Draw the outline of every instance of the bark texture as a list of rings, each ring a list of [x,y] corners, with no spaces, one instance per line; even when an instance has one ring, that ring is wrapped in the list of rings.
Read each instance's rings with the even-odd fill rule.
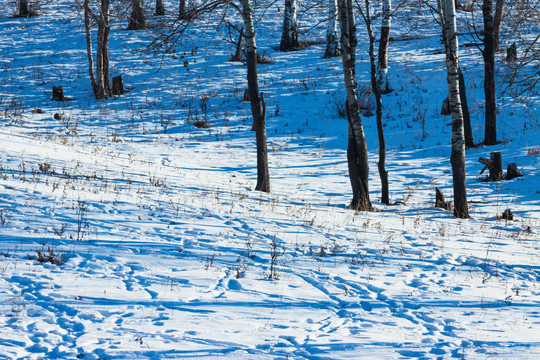
[[[186,0],[180,0],[179,7],[179,17],[180,19],[184,19],[187,17]]]
[[[365,0],[365,18],[369,41],[370,71],[372,88],[376,101],[376,118],[379,147],[379,153],[378,170],[381,181],[381,202],[387,205],[390,205],[389,196],[388,174],[385,168],[386,150],[385,140],[382,119],[382,96],[377,77],[377,65],[374,46],[375,46],[375,37],[372,29],[371,12],[371,8],[369,0]],[[381,59],[379,51],[379,65]],[[384,1],[389,3],[389,0]]]
[[[484,0],[482,8],[484,25],[484,32],[483,45],[484,43],[483,55],[485,67],[484,78],[485,110],[485,128],[484,145],[493,145],[497,144],[496,104],[495,83],[495,52],[494,29],[493,11],[492,10],[493,0]]]
[[[505,0],[496,0],[493,31],[494,45],[494,50],[497,51],[499,50],[500,38],[501,28],[505,5]]]
[[[444,19],[444,30],[447,43],[445,47],[446,51],[447,80],[448,86],[449,99],[452,115],[452,143],[451,160],[453,179],[454,201],[454,216],[458,218],[469,218],[466,188],[465,157],[464,124],[463,123],[463,117],[459,92],[459,68],[458,41],[456,31],[454,0],[442,0],[442,7]]]
[[[109,0],[101,0],[101,12],[99,16],[94,15],[90,8],[90,0],[85,0],[83,4],[84,12],[86,38],[88,65],[89,73],[93,92],[96,99],[107,99],[111,94],[109,74],[109,53],[108,49],[110,25],[109,12]],[[92,42],[90,28],[90,18],[92,17],[98,22],[98,29],[96,51],[96,62],[94,67],[92,48]]]
[[[19,0],[19,16],[22,17],[28,17],[29,15],[28,0]]]
[[[268,166],[268,156],[266,130],[266,106],[263,95],[259,93],[257,75],[257,55],[256,44],[251,5],[250,0],[241,0],[243,21],[244,21],[246,49],[248,89],[249,93],[253,118],[253,127],[256,134],[257,156],[257,182],[255,190],[266,192],[270,192],[270,182]]]
[[[337,31],[338,13],[337,0],[329,0],[328,26],[326,36],[326,47],[324,57],[329,58],[339,56],[338,32]]]
[[[296,0],[285,0],[285,4],[284,17],[282,31],[282,36],[280,44],[280,51],[288,51],[296,49],[299,47],[297,28],[296,15]]]
[[[127,30],[141,30],[146,28],[145,18],[144,5],[143,0],[132,0],[132,6]]]
[[[358,98],[355,65],[355,54],[357,42],[353,3],[353,0],[338,0],[341,35],[340,41],[341,45],[341,54],[343,66],[344,79],[347,95],[347,102],[346,107],[348,115],[349,131],[348,157],[349,173],[353,194],[353,198],[350,207],[359,210],[371,211],[373,209],[369,196],[368,178],[369,174],[367,147],[358,104]]]
[[[390,89],[388,77],[388,48],[390,36],[391,22],[391,0],[383,0],[382,7],[382,22],[380,39],[379,44],[378,62],[377,71],[378,69],[377,81],[379,85],[380,91],[383,93],[388,93]]]
[[[163,0],[156,0],[155,13],[156,16],[161,16],[165,15],[165,10]]]

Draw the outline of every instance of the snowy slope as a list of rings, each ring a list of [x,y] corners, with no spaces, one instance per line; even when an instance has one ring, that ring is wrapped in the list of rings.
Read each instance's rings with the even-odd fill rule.
[[[500,145],[467,150],[467,172],[471,219],[461,220],[433,206],[436,185],[451,199],[450,136],[449,118],[439,115],[447,87],[438,29],[429,15],[415,14],[418,28],[396,32],[397,41],[390,44],[391,82],[396,91],[383,97],[391,198],[395,206],[379,205],[380,183],[375,169],[378,149],[374,116],[363,116],[371,164],[370,189],[376,212],[358,213],[346,208],[351,196],[346,159],[346,120],[339,117],[335,106],[345,98],[340,59],[322,59],[324,44],[289,53],[276,52],[282,13],[274,7],[257,23],[258,49],[274,62],[259,66],[260,87],[267,99],[271,195],[254,191],[256,172],[255,138],[251,128],[249,104],[242,101],[246,72],[244,65],[227,61],[234,48],[222,40],[226,29],[214,30],[212,17],[188,32],[176,54],[154,56],[140,51],[152,40],[152,31],[127,32],[125,22],[114,21],[111,32],[112,75],[122,74],[129,93],[101,102],[93,98],[89,82],[82,17],[68,0],[46,5],[41,16],[25,19],[11,18],[14,9],[7,3],[0,7],[0,170],[0,358],[176,359],[394,359],[399,358],[540,359],[540,153],[539,97],[514,99],[506,95],[499,98]],[[474,47],[461,48],[476,142],[483,140],[483,99],[481,55]],[[502,151],[504,164],[515,162],[526,176],[503,182],[481,182],[479,156],[488,157],[491,151]],[[358,76],[361,88],[369,83],[365,30],[359,22]],[[324,18],[323,9],[313,7],[298,18],[305,30]],[[73,100],[62,103],[50,101],[52,85],[60,85]],[[301,36],[301,40],[322,40],[325,31],[323,23]],[[514,222],[496,219],[508,207],[515,215]],[[61,265],[38,261],[39,254],[61,261]],[[193,127],[196,120],[207,121],[209,130]]]

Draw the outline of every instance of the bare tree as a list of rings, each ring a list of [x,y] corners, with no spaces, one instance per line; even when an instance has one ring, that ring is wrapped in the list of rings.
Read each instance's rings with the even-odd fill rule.
[[[339,56],[339,49],[337,29],[337,23],[338,13],[337,0],[328,0],[328,24],[326,36],[326,48],[324,56],[325,58],[329,58]]]
[[[376,101],[376,117],[379,146],[379,154],[378,169],[381,182],[381,202],[387,205],[390,205],[389,196],[388,174],[385,168],[386,153],[386,149],[383,126],[382,119],[382,96],[377,77],[377,62],[374,49],[375,43],[375,37],[372,28],[371,5],[369,0],[364,0],[365,7],[363,11],[361,6],[358,6],[367,28],[369,43],[370,71],[371,85]],[[381,55],[379,51],[379,65]],[[386,80],[384,84],[388,85]],[[389,3],[390,0],[384,1]]]
[[[341,45],[341,54],[343,66],[344,80],[346,88],[347,98],[346,106],[349,126],[349,136],[347,156],[348,157],[349,175],[353,193],[353,197],[350,207],[358,210],[369,211],[373,210],[369,195],[368,178],[369,172],[367,146],[366,142],[358,104],[357,82],[356,80],[355,55],[357,42],[353,3],[353,0],[338,0],[341,35],[340,41]]]
[[[505,0],[496,0],[495,12],[494,19],[493,36],[495,44],[494,45],[494,50],[497,51],[499,50],[500,36],[503,17],[504,13],[505,5]]]
[[[85,0],[83,5],[84,9],[85,27],[87,47],[87,53],[89,65],[89,72],[93,91],[96,99],[106,99],[110,97],[109,60],[109,53],[108,49],[110,25],[109,14],[109,0],[101,0],[100,4],[101,10],[100,15],[96,16],[92,11],[90,7],[90,0]],[[98,29],[96,55],[95,74],[94,71],[94,64],[92,50],[92,42],[90,30],[91,28],[91,17],[98,23]]]
[[[388,47],[390,38],[391,20],[392,15],[391,8],[391,0],[383,0],[382,7],[382,22],[379,46],[378,63],[378,84],[382,93],[386,93],[390,92],[390,89],[388,77]]]
[[[484,145],[493,145],[497,144],[497,109],[495,83],[495,52],[497,43],[495,38],[496,32],[500,32],[500,23],[494,22],[493,5],[493,0],[483,0],[482,8],[484,28],[483,47],[482,53],[484,61],[484,83],[485,105],[485,124]],[[502,19],[502,9],[504,5],[504,0],[497,0],[500,10],[500,22]]]
[[[282,36],[280,44],[280,51],[288,51],[296,49],[299,47],[297,26],[296,13],[296,0],[285,0],[284,18],[283,19]]]
[[[466,148],[472,148],[476,146],[474,140],[470,119],[470,114],[468,106],[467,95],[466,87],[464,77],[461,66],[458,69],[459,91],[461,107],[464,125],[465,143]],[[449,51],[447,48],[448,46],[448,41],[446,37],[446,27],[445,22],[446,20],[443,14],[443,9],[440,0],[437,0],[437,8],[431,7],[432,10],[436,12],[439,18],[440,23],[442,30],[442,34],[443,42],[445,49],[445,53]]]
[[[454,200],[454,216],[458,218],[469,218],[466,188],[465,157],[465,149],[463,117],[459,93],[459,66],[458,41],[456,29],[456,24],[455,5],[453,0],[442,0],[441,8],[444,20],[443,24],[446,44],[445,48],[446,56],[447,77],[449,98],[452,120],[452,141],[451,162],[453,178]]]
[[[257,74],[257,54],[255,34],[250,0],[241,0],[242,10],[241,12],[244,24],[245,32],[247,67],[247,71],[248,89],[250,96],[251,107],[253,119],[253,127],[256,133],[257,159],[257,182],[255,190],[266,192],[270,192],[270,183],[268,165],[268,157],[266,127],[266,105],[262,93],[259,94]]]

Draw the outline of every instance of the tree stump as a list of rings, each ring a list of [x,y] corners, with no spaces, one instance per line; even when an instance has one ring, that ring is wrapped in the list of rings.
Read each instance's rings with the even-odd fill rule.
[[[441,110],[441,115],[451,115],[451,111],[450,107],[449,98],[447,97],[448,98],[444,99]]]
[[[250,97],[248,89],[246,89],[244,90],[243,101],[250,101]]]
[[[516,163],[509,163],[507,167],[507,171],[506,180],[510,180],[515,178],[523,176],[523,174],[518,170],[517,165]]]
[[[505,220],[513,221],[512,220],[514,219],[514,215],[511,211],[510,209],[506,209],[499,218]]]
[[[507,50],[507,55],[506,60],[510,62],[514,62],[517,61],[517,49],[515,41]]]
[[[435,206],[438,208],[440,208],[451,211],[450,210],[452,209],[452,206],[450,202],[446,202],[444,196],[438,187],[436,187],[436,195]]]
[[[65,96],[64,98],[63,90],[62,86],[53,86],[52,93],[52,100],[55,101],[65,101]]]
[[[112,83],[112,94],[115,95],[121,95],[124,93],[123,82],[123,76],[121,75],[114,77]]]
[[[487,168],[489,169],[489,174],[488,181],[500,181],[504,179],[502,168],[502,157],[501,152],[491,152],[490,156],[490,160],[486,159],[487,158],[480,157],[478,161],[486,166],[481,173]]]

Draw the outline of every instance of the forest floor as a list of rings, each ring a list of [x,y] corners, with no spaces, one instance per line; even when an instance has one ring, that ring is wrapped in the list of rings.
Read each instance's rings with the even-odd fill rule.
[[[272,193],[255,192],[256,156],[249,103],[242,101],[246,83],[246,66],[229,60],[234,46],[224,41],[226,26],[215,27],[219,16],[204,18],[183,36],[176,53],[154,55],[144,51],[157,30],[126,31],[127,21],[115,19],[110,30],[111,75],[123,75],[127,94],[96,102],[90,87],[82,13],[68,0],[44,5],[40,17],[14,18],[12,4],[0,4],[0,191],[0,358],[165,359],[398,359],[540,359],[540,99],[533,91],[513,97],[502,80],[508,68],[503,53],[497,53],[499,145],[467,149],[466,166],[470,219],[455,219],[451,212],[434,208],[436,186],[452,201],[452,176],[450,164],[451,118],[439,114],[448,89],[440,31],[430,14],[403,8],[405,16],[395,19],[389,56],[392,93],[383,96],[391,207],[380,203],[380,183],[377,171],[378,145],[373,102],[370,93],[365,26],[359,20],[358,79],[363,100],[371,109],[363,113],[370,163],[370,193],[375,212],[355,212],[347,207],[352,197],[346,161],[347,122],[341,115],[345,95],[340,58],[324,59],[325,11],[321,6],[302,11],[298,21],[303,30],[299,39],[311,44],[301,51],[278,52],[283,11],[256,9],[258,50],[272,63],[258,65],[259,81],[268,105],[267,129]],[[462,45],[461,55],[476,143],[483,141],[483,64],[479,49]],[[478,157],[489,157],[492,151],[502,151],[503,164],[516,163],[524,177],[499,182],[484,182]],[[51,102],[52,86],[61,84],[70,101]],[[538,63],[530,63],[519,76],[523,78],[538,70]],[[513,221],[498,218],[508,208],[514,215]],[[227,18],[240,23],[232,10]],[[473,41],[465,36],[459,42],[466,45]],[[166,2],[167,9],[176,9],[174,2]],[[460,11],[458,25],[466,17]]]

